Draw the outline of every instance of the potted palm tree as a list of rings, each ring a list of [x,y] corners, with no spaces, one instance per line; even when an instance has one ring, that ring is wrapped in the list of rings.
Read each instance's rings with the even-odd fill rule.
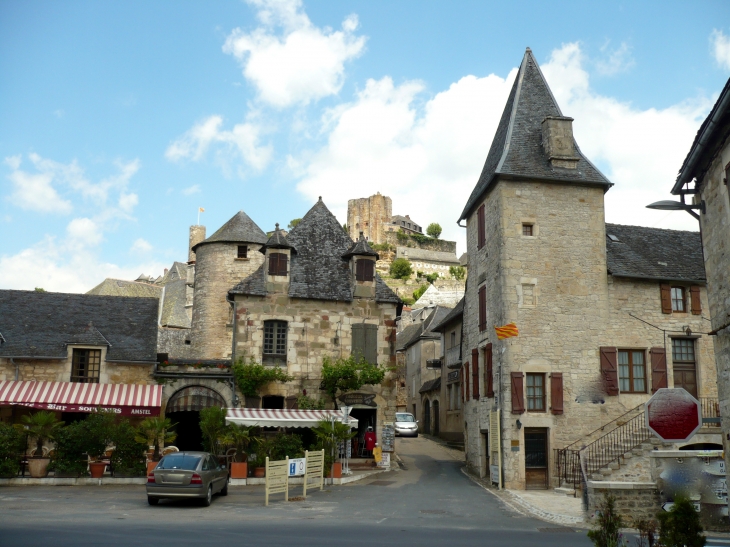
[[[113,443],[113,435],[115,423],[115,416],[112,414],[99,409],[96,413],[89,414],[83,422],[82,429],[84,437],[85,451],[89,458],[89,468],[92,478],[101,478],[106,468],[107,464],[104,460],[108,446]]]
[[[43,455],[43,444],[48,440],[53,440],[55,434],[64,424],[58,420],[55,413],[50,411],[39,411],[31,415],[25,415],[21,417],[20,429],[25,432],[36,441],[35,456],[28,459],[28,464],[31,477],[36,478],[41,478],[47,476],[48,466],[50,462],[50,458]]]
[[[173,442],[177,436],[175,432],[169,430],[178,424],[173,424],[168,418],[156,417],[150,417],[142,421],[138,427],[138,435],[134,438],[140,442],[146,442],[148,446],[153,446],[154,448],[152,459],[147,465],[148,469],[148,473],[155,467],[160,458],[160,447],[164,448],[165,444]]]
[[[251,444],[257,442],[257,438],[252,435],[253,426],[248,427],[231,424],[227,428],[226,432],[221,439],[221,442],[227,446],[236,449],[233,462],[231,462],[230,473],[231,478],[247,478],[248,474],[248,449]]]
[[[312,430],[315,434],[321,445],[325,450],[325,463],[330,465],[330,476],[333,478],[341,478],[342,463],[336,461],[336,456],[340,442],[347,442],[355,436],[356,432],[352,432],[350,426],[335,420],[322,419]]]

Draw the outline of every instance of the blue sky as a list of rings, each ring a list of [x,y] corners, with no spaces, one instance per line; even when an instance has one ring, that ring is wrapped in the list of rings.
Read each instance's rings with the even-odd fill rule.
[[[0,228],[0,288],[86,291],[106,277],[135,278],[141,273],[157,275],[174,260],[186,260],[187,228],[196,222],[198,206],[209,234],[242,208],[266,231],[303,215],[319,196],[344,223],[347,200],[380,192],[392,197],[395,214],[408,214],[422,225],[439,221],[447,238],[456,239],[463,252],[463,231],[454,224],[479,175],[515,73],[527,46],[531,47],[565,115],[573,116],[576,138],[583,151],[616,185],[606,196],[606,221],[680,229],[698,229],[690,215],[646,210],[644,204],[665,198],[695,133],[730,74],[730,4],[724,1],[682,2],[528,2],[318,1],[97,2],[0,2]]]

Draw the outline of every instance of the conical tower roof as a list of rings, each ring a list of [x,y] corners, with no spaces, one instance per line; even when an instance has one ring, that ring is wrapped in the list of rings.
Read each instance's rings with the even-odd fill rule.
[[[260,249],[260,252],[265,253],[265,249],[269,248],[276,249],[291,249],[294,253],[296,250],[289,242],[283,230],[280,229],[278,223],[276,223],[275,230],[266,242],[265,246]]]
[[[208,238],[194,246],[192,250],[194,251],[201,245],[216,242],[245,243],[252,243],[265,244],[267,241],[267,236],[261,229],[245,212],[241,210],[229,220],[219,229]]]
[[[563,115],[531,51],[527,48],[495,134],[481,175],[458,221],[467,217],[496,178],[501,175],[519,179],[571,182],[603,186],[607,190],[612,184],[581,152],[574,140],[575,150],[578,160],[575,170],[553,166],[542,144],[542,122],[548,117],[559,117]]]
[[[372,250],[364,236],[364,232],[360,231],[360,236],[357,242],[352,245],[342,257],[344,259],[348,259],[354,255],[365,256],[374,256],[378,261],[379,256],[376,252]]]

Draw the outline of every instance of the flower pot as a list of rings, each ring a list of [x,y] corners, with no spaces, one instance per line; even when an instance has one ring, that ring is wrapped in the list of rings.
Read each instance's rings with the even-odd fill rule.
[[[245,462],[232,462],[230,465],[230,477],[233,479],[243,479],[247,478],[248,468],[248,464]]]
[[[105,462],[90,462],[89,467],[92,478],[99,479],[103,476],[105,469],[107,465]]]
[[[48,472],[47,468],[50,462],[50,458],[28,458],[28,466],[31,478],[43,478],[47,476]]]
[[[258,478],[262,478],[265,477],[265,473],[266,469],[265,467],[257,467],[255,468],[254,469],[254,477]]]
[[[157,461],[150,461],[148,462],[147,463],[147,474],[149,475],[150,472],[155,469],[155,468],[159,462]]]
[[[342,477],[342,463],[340,462],[336,462],[332,464],[330,475],[331,478],[336,478],[338,479]]]

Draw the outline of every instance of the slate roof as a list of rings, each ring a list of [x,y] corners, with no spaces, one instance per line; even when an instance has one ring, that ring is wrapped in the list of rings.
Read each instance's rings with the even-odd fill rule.
[[[158,304],[158,298],[145,298],[7,290],[0,290],[0,331],[6,342],[0,344],[0,357],[37,357],[66,359],[68,341],[95,341],[104,345],[109,344],[106,360],[128,362],[152,362],[156,361]],[[91,322],[93,329],[88,329]]]
[[[404,350],[417,340],[421,332],[422,323],[416,323],[408,326],[396,335],[396,351],[402,351]]]
[[[462,320],[463,313],[464,307],[465,297],[462,297],[458,304],[442,319],[431,327],[431,330],[435,332],[441,332],[450,324],[456,320]]]
[[[353,301],[351,274],[349,263],[341,257],[353,246],[353,242],[340,223],[320,199],[288,234],[287,240],[297,251],[290,259],[290,274],[289,297],[299,298],[342,301]],[[263,264],[255,272],[231,289],[230,293],[262,296],[266,295],[266,272]],[[380,302],[389,302],[397,304],[401,302],[395,293],[376,275],[375,301]]]
[[[186,300],[187,294],[186,279],[177,278],[173,281],[168,281],[164,286],[164,291],[162,299],[162,311],[160,317],[160,325],[168,327],[187,328],[191,328],[191,318],[186,307]]]
[[[462,212],[459,221],[466,219],[498,175],[513,177],[573,182],[584,184],[594,184],[604,186],[606,191],[612,184],[580,151],[574,139],[576,155],[580,158],[575,169],[555,168],[551,164],[542,144],[542,121],[549,116],[563,116],[530,49],[527,48],[486,159],[481,175]]]
[[[265,248],[288,249],[292,249],[296,253],[296,249],[292,247],[287,238],[284,231],[279,229],[279,225],[280,224],[276,223],[276,229],[269,238],[266,243],[265,246],[260,249],[260,252],[265,253]]]
[[[668,281],[689,281],[702,283],[706,282],[700,232],[693,232],[611,224],[606,223],[606,244],[608,273],[615,276]],[[616,241],[611,236],[616,237]]]
[[[452,310],[441,306],[436,306],[426,319],[421,322],[410,325],[396,335],[396,351],[403,351],[417,342],[422,339],[439,339],[441,335],[433,331],[433,327],[442,321]]]
[[[194,252],[200,245],[216,242],[251,243],[265,244],[268,238],[258,225],[243,211],[240,211],[209,237],[191,248]]]
[[[419,393],[422,393],[435,390],[440,389],[441,385],[441,378],[440,376],[436,378],[425,382],[419,390]]]
[[[98,285],[91,289],[85,294],[93,295],[150,297],[159,298],[161,294],[162,290],[161,286],[148,283],[107,278]]]
[[[344,259],[348,259],[353,256],[357,255],[364,256],[374,256],[379,261],[379,256],[369,245],[367,241],[364,236],[364,232],[361,231],[358,241],[353,244],[342,257]]]
[[[68,337],[65,344],[94,345],[102,345],[109,346],[110,344],[106,338],[93,326],[93,322],[89,322],[89,324],[84,328]]]

